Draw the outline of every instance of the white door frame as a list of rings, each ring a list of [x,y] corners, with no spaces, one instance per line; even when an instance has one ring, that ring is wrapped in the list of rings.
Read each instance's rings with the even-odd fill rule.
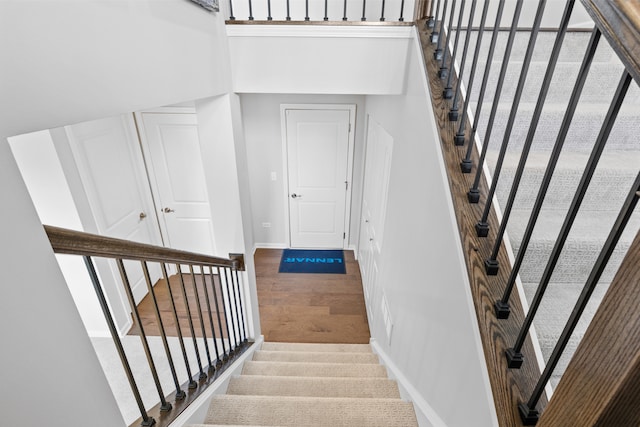
[[[291,247],[290,221],[289,208],[289,186],[288,161],[286,114],[286,110],[344,110],[349,111],[349,128],[348,143],[347,166],[347,177],[348,185],[346,193],[344,225],[345,237],[343,240],[343,249],[348,249],[350,238],[350,221],[353,181],[353,169],[354,151],[356,112],[356,104],[280,104],[283,173],[283,184],[285,227],[285,242],[287,247]]]

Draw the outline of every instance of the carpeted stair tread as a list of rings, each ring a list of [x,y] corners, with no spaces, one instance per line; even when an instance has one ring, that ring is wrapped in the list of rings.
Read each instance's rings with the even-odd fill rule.
[[[325,352],[313,352],[291,351],[271,351],[259,350],[254,353],[253,358],[254,361],[300,362],[321,363],[349,363],[372,364],[379,364],[378,358],[375,354],[371,353]]]
[[[370,364],[321,363],[278,362],[252,361],[248,361],[244,364],[242,375],[292,376],[313,377],[387,377],[387,373],[384,367],[380,365]]]
[[[269,351],[292,351],[315,352],[371,352],[371,348],[369,344],[334,344],[298,343],[288,343],[266,342],[262,344],[262,350]]]
[[[401,427],[418,426],[412,404],[396,399],[321,398],[317,397],[246,396],[219,395],[213,397],[205,423],[216,424],[247,424],[293,426],[378,426]]]
[[[397,382],[384,378],[333,378],[311,377],[290,377],[247,375],[231,378],[227,391],[228,395],[256,395],[324,397],[377,398],[400,398]]]

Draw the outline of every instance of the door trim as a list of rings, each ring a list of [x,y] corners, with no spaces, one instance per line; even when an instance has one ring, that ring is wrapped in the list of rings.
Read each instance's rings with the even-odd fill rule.
[[[349,111],[349,127],[347,161],[347,172],[348,188],[346,193],[344,223],[345,237],[343,241],[342,249],[348,249],[351,235],[350,224],[353,182],[354,147],[356,123],[356,104],[281,104],[280,109],[283,171],[282,176],[283,183],[285,234],[285,242],[287,247],[291,247],[290,219],[289,210],[289,185],[288,162],[286,110],[342,110]]]

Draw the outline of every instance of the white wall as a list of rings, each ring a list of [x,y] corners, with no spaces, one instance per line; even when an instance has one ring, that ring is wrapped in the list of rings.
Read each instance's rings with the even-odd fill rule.
[[[8,137],[167,104],[217,95],[228,91],[230,79],[223,21],[221,15],[211,14],[185,0],[64,1],[60,0],[39,1],[5,0],[0,3],[0,94],[0,193],[11,209],[3,209],[0,224],[0,265],[3,275],[0,291],[0,334],[3,344],[0,360],[2,423],[8,425],[34,426],[42,424],[44,419],[55,420],[56,425],[110,427],[125,425],[123,421],[47,239],[7,142]]]
[[[266,247],[285,247],[287,242],[285,218],[285,190],[286,184],[283,179],[284,168],[283,161],[283,146],[280,111],[280,104],[356,104],[356,116],[353,178],[352,185],[352,199],[350,229],[350,245],[357,244],[359,222],[362,179],[364,120],[364,97],[355,95],[288,95],[266,94],[240,94],[245,137],[253,214],[253,232],[256,245]],[[276,181],[271,181],[271,172],[276,172]],[[271,223],[271,228],[264,228],[262,223]]]
[[[225,95],[196,101],[196,108],[198,119],[198,129],[211,209],[211,215],[219,257],[226,257],[231,253],[244,253],[246,273],[242,275],[243,292],[250,337],[255,338],[260,335],[260,328],[252,249],[254,243],[251,216],[251,205],[245,146],[240,119],[240,106],[236,95]]]
[[[232,25],[228,27],[234,92],[242,93],[350,94],[400,94],[404,91],[405,69],[411,27],[305,26]]]
[[[381,302],[381,292],[385,293],[393,327],[390,345],[380,315],[370,325],[372,336],[402,373],[447,426],[490,426],[498,424],[488,383],[488,379],[461,246],[430,102],[419,48],[416,40],[409,59],[406,95],[399,96],[367,96],[365,112],[390,134],[394,140],[385,227],[385,238],[381,252],[378,294],[373,299]]]
[[[9,138],[10,146],[37,212],[41,223],[81,231],[83,228],[50,134],[47,130],[32,133]],[[60,268],[78,309],[83,322],[89,336],[106,336],[108,332],[107,325],[98,302],[84,263],[80,257],[67,255],[56,255]]]

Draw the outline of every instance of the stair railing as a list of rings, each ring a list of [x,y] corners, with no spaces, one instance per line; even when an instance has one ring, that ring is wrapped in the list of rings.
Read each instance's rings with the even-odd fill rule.
[[[493,205],[496,189],[527,79],[546,4],[546,0],[539,0],[532,28],[526,29],[529,39],[513,97],[502,141],[491,177],[485,175],[484,166],[499,103],[505,101],[502,91],[516,34],[523,31],[519,23],[524,0],[516,0],[496,87],[488,89],[505,0],[495,0],[495,22],[490,41],[475,112],[469,106],[472,89],[479,79],[476,69],[486,38],[489,0],[484,1],[479,27],[473,28],[476,2],[462,2],[439,0],[430,5],[429,13],[419,28],[435,111],[449,110],[449,114],[436,114],[462,239],[474,297],[500,425],[640,425],[640,395],[637,391],[640,380],[640,290],[637,284],[640,273],[640,233],[636,236],[609,289],[553,396],[544,394],[548,383],[632,215],[640,197],[640,167],[578,298],[546,365],[540,369],[537,363],[530,334],[532,325],[607,143],[631,84],[640,82],[640,3],[621,0],[581,0],[595,23],[581,64],[517,254],[512,265],[505,253],[505,233],[540,120],[576,1],[566,0],[560,25],[554,29],[555,39],[507,199],[499,217]],[[621,59],[624,69],[574,195],[535,293],[526,311],[514,289],[537,221],[588,77],[602,34]],[[492,108],[488,119],[481,115],[486,90],[494,90]],[[480,120],[486,120],[486,132],[481,145],[476,134]],[[463,86],[467,89],[462,111],[458,111],[458,96]],[[475,168],[473,182],[467,194],[460,194],[460,189],[469,188],[469,173]],[[464,81],[464,64],[468,59],[472,63],[469,77]],[[465,42],[461,59],[456,57],[463,31]],[[475,48],[470,59],[468,45],[475,31]],[[455,38],[452,44],[452,21],[458,16]],[[465,11],[469,17],[467,28],[460,28]]]
[[[431,4],[427,5],[425,0],[415,0],[410,2],[403,0],[384,0],[372,4],[366,0],[305,0],[303,9],[297,6],[303,2],[295,2],[291,0],[228,0],[224,5],[227,10],[227,23],[245,23],[249,21],[274,23],[303,23],[318,24],[323,23],[334,25],[342,23],[355,24],[377,24],[388,23],[394,25],[405,22],[406,16],[410,15],[407,23],[412,23],[415,14],[417,18],[421,18],[424,10],[430,8]],[[246,13],[245,17],[238,17],[239,9],[242,14]],[[257,7],[261,9],[257,14],[253,14]],[[274,20],[274,14],[283,18]],[[297,13],[292,16],[292,9],[296,9]]]
[[[54,227],[44,226],[55,253],[82,256],[119,357],[141,416],[132,426],[167,426],[215,380],[248,346],[246,307],[243,285],[238,272],[244,269],[243,256],[232,253],[228,259],[193,253]],[[96,257],[115,261],[130,306],[135,328],[140,339],[160,402],[150,410],[146,409],[126,351],[113,317],[94,263]],[[129,278],[131,265],[135,263],[141,266],[155,317],[155,324],[145,323],[140,315]],[[159,331],[166,359],[173,382],[173,390],[164,390],[160,382],[157,364],[149,344],[149,326],[155,326]],[[177,356],[170,350],[168,328],[175,330],[180,348]],[[161,280],[153,284],[150,269],[151,264],[161,270]],[[184,364],[187,376],[180,378],[176,364]],[[159,302],[159,292],[168,294],[168,301]],[[190,350],[195,354],[195,368],[189,360]],[[193,349],[188,349],[185,342],[191,340]]]

